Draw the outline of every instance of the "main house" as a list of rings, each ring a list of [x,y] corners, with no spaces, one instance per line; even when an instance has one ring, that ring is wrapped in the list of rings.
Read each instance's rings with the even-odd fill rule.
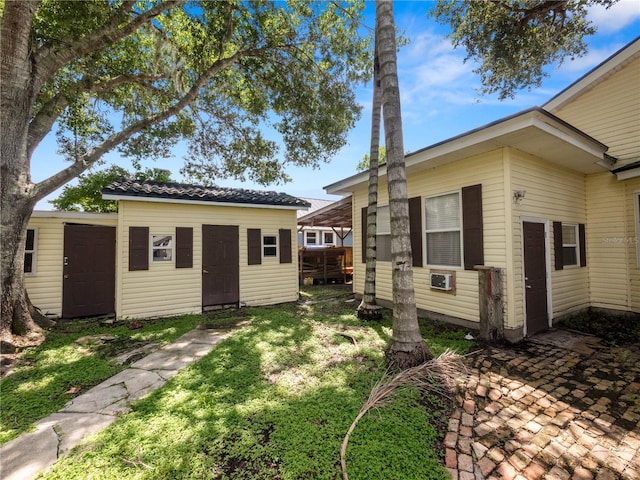
[[[590,307],[623,312],[640,312],[640,255],[638,247],[640,210],[640,39],[635,40],[538,109],[532,108],[407,155],[406,161],[416,302],[420,311],[454,323],[479,328],[481,296],[498,297],[504,338],[515,341],[552,326],[554,320]],[[364,249],[368,174],[364,172],[324,187],[329,194],[352,195],[354,237],[363,239],[354,243],[354,292],[363,293],[365,266]],[[380,169],[377,238],[377,296],[383,305],[391,302],[390,232],[385,166]],[[494,292],[479,280],[488,268],[500,272],[501,283]]]
[[[28,226],[25,260],[25,284],[31,300],[43,313],[67,318],[114,314],[120,318],[138,318],[194,313],[227,305],[264,305],[298,300],[297,246],[295,240],[297,210],[310,207],[307,202],[283,193],[122,179],[103,189],[103,198],[118,200],[118,214],[102,214],[35,211]]]

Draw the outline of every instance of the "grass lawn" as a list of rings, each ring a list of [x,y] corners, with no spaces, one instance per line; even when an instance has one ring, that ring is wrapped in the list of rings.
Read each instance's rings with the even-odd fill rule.
[[[392,331],[389,312],[380,323],[361,323],[353,313],[357,304],[344,302],[351,294],[342,288],[316,286],[303,289],[300,303],[240,310],[252,323],[241,328],[200,361],[186,368],[160,389],[133,405],[133,411],[76,449],[71,456],[59,461],[45,479],[103,478],[168,479],[183,478],[240,479],[340,479],[339,450],[346,431],[384,371],[383,350]],[[346,460],[350,479],[448,479],[438,454],[439,436],[448,415],[446,402],[435,396],[422,396],[414,389],[402,390],[390,405],[366,414],[351,436]],[[76,354],[76,359],[43,366],[34,383],[26,369],[35,377],[41,359],[64,357],[73,341],[58,334],[33,352],[33,366],[23,367],[2,382],[3,400],[17,389],[44,391],[63,370],[75,371],[79,362],[84,362],[82,380],[93,384],[110,374],[92,353]],[[465,332],[453,332],[424,321],[423,333],[435,355],[451,347],[464,354],[470,345],[463,338]],[[229,315],[237,320],[238,312],[218,312],[210,318],[194,316],[184,317],[185,331],[199,323],[229,321]],[[62,397],[70,384],[81,383],[76,379],[60,386],[57,395]],[[60,407],[38,406],[40,417]],[[123,331],[122,335],[146,335],[148,326],[136,332]],[[12,415],[19,418],[31,410],[29,404]],[[87,370],[100,370],[90,382]],[[76,339],[87,332],[66,335]],[[9,391],[5,383],[14,382]]]

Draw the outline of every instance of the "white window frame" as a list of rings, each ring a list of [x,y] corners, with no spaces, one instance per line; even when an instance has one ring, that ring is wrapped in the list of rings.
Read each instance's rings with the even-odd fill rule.
[[[321,232],[322,236],[322,244],[325,245],[335,246],[336,245],[335,232],[326,230]],[[325,234],[326,236],[327,234],[331,235],[332,240],[330,242],[326,242]]]
[[[26,245],[27,238],[25,236],[25,258],[27,254],[31,254],[32,261],[31,262],[31,272],[24,272],[24,276],[35,276],[37,272],[37,261],[38,239],[38,227],[32,227],[34,228],[29,227],[26,231],[33,230],[34,232],[33,250],[27,250]]]
[[[390,242],[391,232],[390,221],[390,205],[381,205],[377,206],[376,231],[376,238],[382,235],[389,236],[389,244]],[[388,224],[380,222],[380,210],[386,209],[389,213],[387,216],[389,219]],[[376,262],[391,262],[391,253],[389,250],[389,259],[380,259],[379,255],[381,252],[380,246],[378,244],[377,251],[377,255]],[[367,229],[367,224],[362,227]]]
[[[425,252],[425,259],[427,267],[444,268],[462,268],[464,259],[463,243],[462,206],[462,191],[459,189],[453,191],[445,192],[435,195],[425,196],[422,203],[423,213]],[[455,194],[458,196],[459,224],[457,229],[448,228],[430,229],[427,228],[427,203],[429,199],[447,196]],[[460,254],[460,262],[458,265],[438,264],[433,264],[429,263],[428,239],[429,233],[445,233],[448,232],[459,232]]]
[[[562,234],[562,254],[563,268],[579,268],[581,263],[581,255],[579,241],[579,233],[578,224],[570,223],[562,223],[561,228],[563,229]],[[569,264],[565,263],[564,254],[564,248],[574,248],[576,255],[576,264]],[[574,229],[575,243],[567,243],[565,239],[564,231],[565,227]]]
[[[175,234],[150,234],[150,247],[149,251],[150,257],[150,263],[161,264],[172,264],[175,260]],[[162,238],[166,237],[170,237],[170,246],[154,246],[154,237]],[[153,253],[158,250],[170,250],[170,258],[164,260],[155,257]]]
[[[278,258],[279,248],[278,239],[278,235],[272,234],[266,234],[262,236],[262,252],[263,258]],[[268,238],[273,238],[275,243],[273,244],[266,244],[265,240]],[[269,249],[274,249],[274,253],[267,255],[266,250]]]
[[[305,245],[319,246],[318,239],[318,232],[314,230],[305,230],[305,242],[304,240]],[[309,243],[309,234],[313,234],[314,238],[314,243]]]

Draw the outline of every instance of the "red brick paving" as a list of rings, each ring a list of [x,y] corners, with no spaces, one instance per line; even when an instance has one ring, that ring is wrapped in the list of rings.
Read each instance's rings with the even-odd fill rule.
[[[525,342],[519,345],[499,347],[489,345],[465,358],[470,374],[459,382],[458,406],[449,422],[449,432],[445,437],[447,469],[455,480],[640,480],[640,351],[637,347],[597,348],[594,354],[585,354],[551,345]]]

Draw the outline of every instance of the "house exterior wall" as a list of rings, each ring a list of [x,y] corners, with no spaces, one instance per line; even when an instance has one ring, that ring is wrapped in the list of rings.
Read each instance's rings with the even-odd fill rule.
[[[45,314],[62,316],[64,238],[64,224],[69,223],[77,223],[110,226],[116,227],[117,223],[117,218],[115,214],[91,214],[67,212],[45,212],[35,211],[31,217],[28,228],[36,230],[36,262],[34,274],[25,274],[25,285],[31,302]]]
[[[504,184],[504,163],[503,150],[499,149],[434,169],[407,172],[408,198],[420,196],[424,212],[424,197],[458,191],[467,186],[482,184],[485,265],[505,269],[505,283],[509,276],[507,266],[510,241],[504,215],[505,205],[508,196]],[[459,319],[476,326],[479,319],[478,272],[461,267],[433,268],[426,266],[426,253],[424,257],[425,266],[413,268],[416,303],[419,309],[444,315],[454,320]],[[354,291],[360,295],[364,290],[364,279],[366,264],[362,262],[362,247],[359,234],[362,230],[361,209],[367,206],[367,184],[362,184],[353,194],[353,218],[355,235],[354,250]],[[377,261],[376,286],[377,298],[392,301],[391,263]],[[433,271],[455,271],[455,293],[451,293],[430,289],[429,275]],[[381,177],[378,190],[378,205],[388,205],[387,177]],[[423,215],[423,252],[425,252],[426,234]],[[508,319],[509,305],[504,315]],[[505,293],[505,304],[509,303]]]
[[[600,141],[609,146],[609,154],[618,158],[617,168],[638,159],[640,151],[640,94],[640,55],[613,73],[606,79],[559,108],[550,112],[559,117]]]
[[[636,194],[640,191],[640,178],[622,181],[618,181],[615,176],[609,173],[587,176],[586,183],[589,195],[587,199],[589,222],[596,227],[587,233],[588,253],[591,275],[591,306],[608,309],[640,311],[640,269],[638,265],[638,243]]]
[[[239,227],[239,278],[240,303],[248,305],[260,305],[273,304],[297,300],[298,296],[296,229],[296,211],[287,209],[198,205],[120,200],[119,205],[118,237],[120,246],[118,250],[117,262],[116,308],[119,317],[137,318],[198,312],[202,311],[202,225],[234,225]],[[175,261],[163,263],[149,262],[149,269],[141,271],[128,271],[129,230],[130,226],[149,227],[149,234],[175,234],[175,227],[193,227],[193,268],[175,268]],[[280,228],[291,229],[292,263],[284,264],[279,263],[279,258],[263,258],[261,265],[248,265],[247,228],[260,228],[262,235],[277,235]]]
[[[587,236],[591,233],[592,225],[587,221],[586,194],[584,175],[549,163],[512,149],[510,155],[512,182],[512,190],[526,190],[525,198],[512,206],[511,225],[514,252],[513,263],[513,280],[516,323],[509,326],[523,328],[525,320],[523,246],[522,239],[522,223],[526,220],[543,220],[546,226],[547,236],[547,251],[548,299],[551,303],[550,314],[554,318],[589,307],[589,260],[586,267],[568,266],[561,270],[555,270],[554,265],[555,255],[553,239],[553,221],[569,224],[585,224]]]

